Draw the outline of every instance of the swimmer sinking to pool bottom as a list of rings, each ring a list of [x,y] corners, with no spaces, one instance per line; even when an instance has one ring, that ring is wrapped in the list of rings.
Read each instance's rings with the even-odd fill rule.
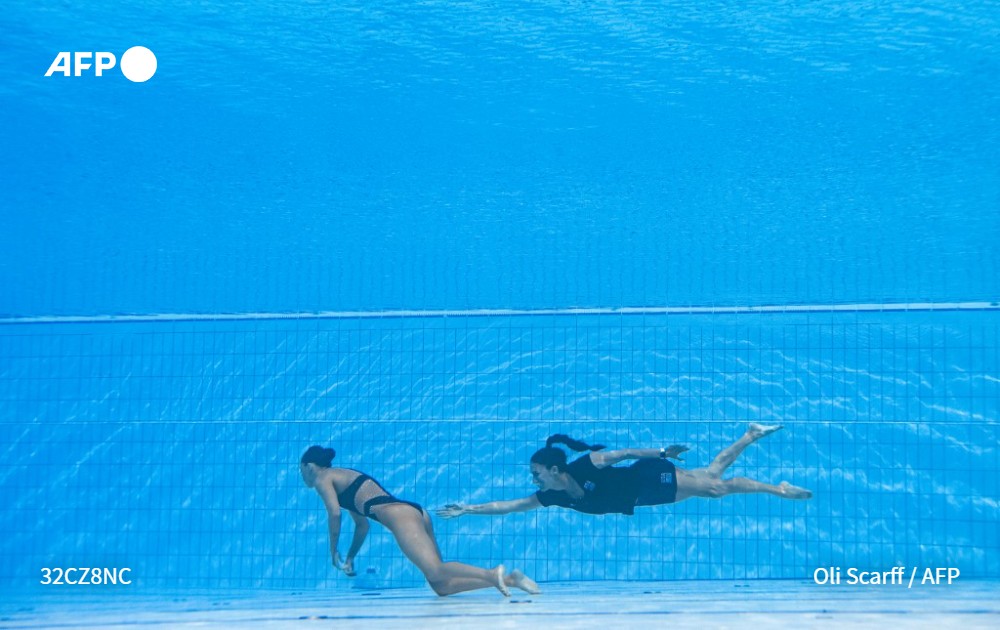
[[[632,516],[635,507],[675,503],[692,497],[715,498],[742,493],[765,493],[788,499],[809,499],[812,492],[784,482],[774,486],[746,478],[721,479],[721,475],[750,444],[781,429],[780,425],[768,426],[752,423],[741,438],[717,455],[709,467],[687,470],[676,467],[668,458],[681,459],[679,455],[689,449],[678,445],[657,449],[624,449],[600,453],[604,445],[592,446],[560,434],[549,437],[545,446],[531,457],[532,481],[540,489],[536,493],[520,499],[472,505],[449,504],[435,512],[443,518],[453,518],[468,514],[496,515],[528,511],[543,507],[560,506],[591,514],[623,513]],[[592,452],[568,463],[565,452],[552,445],[561,443],[576,451],[588,450]],[[612,465],[627,459],[640,460],[628,467],[616,467]]]
[[[490,570],[456,562],[443,562],[433,531],[429,516],[420,505],[399,499],[390,494],[374,479],[362,472],[346,468],[332,468],[335,449],[312,446],[300,458],[300,472],[305,485],[315,489],[322,499],[329,518],[330,548],[334,566],[350,576],[354,576],[353,559],[360,549],[369,531],[368,519],[378,522],[390,530],[403,552],[421,571],[434,591],[442,596],[483,588],[497,588],[505,597],[510,595],[509,587],[515,587],[534,595],[540,592],[536,583],[518,569],[506,575],[502,564]],[[346,509],[355,522],[355,532],[346,558],[341,558],[338,549],[342,508]]]

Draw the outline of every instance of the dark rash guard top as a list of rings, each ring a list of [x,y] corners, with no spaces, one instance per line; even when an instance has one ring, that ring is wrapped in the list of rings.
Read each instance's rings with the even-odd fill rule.
[[[566,470],[584,491],[583,497],[574,500],[566,491],[549,490],[536,492],[537,500],[545,507],[556,505],[591,514],[621,513],[632,516],[640,490],[635,469],[628,467],[617,468],[612,466],[597,469],[588,453],[568,464]]]

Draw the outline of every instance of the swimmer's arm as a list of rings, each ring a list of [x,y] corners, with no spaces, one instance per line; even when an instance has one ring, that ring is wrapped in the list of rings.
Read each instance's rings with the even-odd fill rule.
[[[602,468],[613,465],[625,460],[632,459],[652,459],[661,458],[661,449],[658,448],[654,449],[625,449],[603,452],[593,452],[589,455],[593,464],[597,468]],[[679,455],[690,449],[681,445],[672,445],[663,449],[662,457],[683,460]]]
[[[443,518],[453,518],[468,514],[487,515],[500,515],[509,513],[530,511],[542,507],[536,496],[533,494],[523,498],[507,501],[497,501],[481,504],[466,505],[462,504],[449,504],[437,510],[436,514]]]
[[[329,522],[330,548],[331,555],[334,566],[340,568],[340,559],[338,549],[338,545],[341,526],[341,508],[335,491],[331,483],[321,483],[316,486],[316,490],[320,495],[326,508]]]
[[[359,552],[366,538],[370,528],[367,518],[350,513],[355,525],[353,537],[342,568],[349,577],[353,577],[355,573],[353,565],[353,560]]]

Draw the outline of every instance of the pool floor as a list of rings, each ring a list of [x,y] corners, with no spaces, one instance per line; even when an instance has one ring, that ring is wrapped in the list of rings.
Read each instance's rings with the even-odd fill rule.
[[[1000,628],[999,580],[965,580],[948,585],[907,588],[903,586],[818,586],[807,580],[761,580],[757,581],[590,582],[543,583],[541,596],[515,595],[506,600],[496,592],[478,591],[440,599],[428,588],[409,588],[367,592],[358,590],[326,591],[210,591],[162,593],[71,591],[68,586],[57,592],[6,593],[0,606],[0,629],[72,628],[294,628],[298,629],[355,627],[376,628],[499,628],[542,627],[546,629],[627,627],[714,628],[840,628],[844,627],[967,628]]]

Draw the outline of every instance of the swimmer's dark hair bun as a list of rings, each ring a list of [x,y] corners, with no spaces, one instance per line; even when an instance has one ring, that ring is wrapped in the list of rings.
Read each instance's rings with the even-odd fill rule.
[[[312,463],[324,467],[330,467],[332,462],[336,455],[336,451],[332,448],[327,448],[317,445],[312,445],[303,454],[300,461],[304,464]]]

